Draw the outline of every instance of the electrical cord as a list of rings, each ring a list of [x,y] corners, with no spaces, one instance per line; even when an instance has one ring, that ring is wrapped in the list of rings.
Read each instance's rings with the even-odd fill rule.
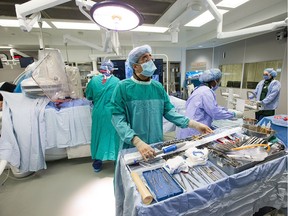
[[[0,186],[3,186],[9,178],[13,180],[20,181],[26,180],[31,178],[35,176],[36,174],[36,172],[33,173],[25,177],[19,178],[17,178],[10,176],[10,169],[8,169],[6,174],[4,171],[3,173],[1,174],[6,176],[4,180],[2,181]]]
[[[1,182],[1,186],[3,186],[5,184],[9,177],[10,171],[10,170],[9,168],[6,175],[4,172],[2,173],[7,176],[6,177],[4,180],[4,181]]]

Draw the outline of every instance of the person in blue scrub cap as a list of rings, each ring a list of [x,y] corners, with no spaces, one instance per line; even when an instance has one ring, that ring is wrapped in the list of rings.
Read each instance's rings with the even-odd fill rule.
[[[116,161],[118,153],[119,137],[111,122],[112,114],[111,109],[111,105],[110,100],[113,92],[117,84],[120,80],[112,74],[114,67],[113,63],[109,60],[102,63],[100,67],[100,75],[93,77],[89,82],[86,89],[86,98],[93,101],[92,121],[91,136],[91,144],[90,148],[91,152],[91,156],[93,160],[93,167],[95,172],[101,171],[102,167],[102,162],[109,160]]]
[[[163,116],[169,121],[182,128],[190,127],[196,129],[202,133],[212,133],[212,131],[209,127],[205,125],[190,119],[176,112],[174,107],[171,103],[165,90],[161,83],[156,81],[151,78],[156,68],[152,58],[152,48],[148,45],[144,45],[135,48],[129,53],[126,65],[133,70],[133,74],[131,78],[120,81],[117,86],[112,96],[111,101],[113,107],[112,114],[112,122],[121,140],[120,149],[127,148],[136,147],[144,159],[147,160],[155,156],[155,150],[149,145],[151,144],[163,141]]]
[[[275,110],[278,106],[279,104],[279,100],[281,85],[279,81],[274,79],[277,75],[277,72],[272,68],[266,68],[263,72],[263,80],[260,81],[257,85],[254,91],[254,92],[256,96],[257,103],[260,107],[260,111],[256,112],[255,113],[255,117],[259,122],[263,117],[267,116],[271,116],[275,115]],[[255,97],[251,96],[250,98],[251,100]]]
[[[211,69],[205,71],[200,75],[199,80],[201,82],[200,86],[196,87],[195,89],[189,97],[186,103],[186,116],[197,121],[202,123],[210,127],[213,120],[228,119],[239,118],[243,117],[243,113],[235,110],[234,111],[230,111],[223,107],[217,105],[215,90],[219,87],[221,80],[222,76],[222,72],[218,69]],[[192,128],[179,129],[176,135],[177,138],[180,139],[186,138],[190,136],[197,135],[200,133]]]

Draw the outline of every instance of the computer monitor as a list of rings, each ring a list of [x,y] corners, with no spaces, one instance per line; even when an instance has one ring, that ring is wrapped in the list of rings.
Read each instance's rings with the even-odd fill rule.
[[[152,75],[152,79],[153,79],[163,84],[163,59],[156,59],[155,58],[154,63],[157,68],[155,71],[153,77]]]
[[[21,68],[25,68],[30,64],[34,62],[34,58],[32,57],[21,57],[20,59],[19,57],[20,66]]]
[[[111,60],[113,64],[115,69],[114,68],[113,75],[115,76],[121,80],[125,79],[126,78],[125,71],[125,60]]]

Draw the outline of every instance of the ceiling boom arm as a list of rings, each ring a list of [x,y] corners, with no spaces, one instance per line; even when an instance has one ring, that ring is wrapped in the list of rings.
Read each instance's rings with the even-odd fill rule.
[[[228,32],[224,32],[222,31],[223,21],[223,15],[220,14],[217,8],[212,0],[206,0],[207,4],[207,6],[209,10],[217,21],[218,24],[217,29],[217,38],[220,39],[235,37],[240,36],[257,33],[264,32],[273,31],[280,27],[288,26],[287,25],[288,18],[287,17],[284,21],[274,22],[267,24],[242,29]]]
[[[34,24],[40,20],[41,16],[40,11],[65,3],[72,0],[31,0],[22,4],[15,4],[16,15],[18,20],[19,20],[20,27],[22,31],[29,32],[32,30]],[[26,17],[30,15],[30,17]]]

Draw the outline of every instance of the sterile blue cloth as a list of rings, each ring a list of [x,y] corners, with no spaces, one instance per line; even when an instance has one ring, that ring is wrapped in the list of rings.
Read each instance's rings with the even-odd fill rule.
[[[274,116],[265,117],[261,119],[257,124],[261,126],[265,124],[267,127],[267,125],[270,121],[271,127],[277,133],[274,135],[284,143],[287,148],[288,146],[288,142],[287,138],[288,132],[288,121],[285,121],[284,118],[287,117],[288,119],[288,115],[276,115],[276,117]]]
[[[115,177],[116,184],[115,187],[116,211],[116,216],[157,216],[178,215],[185,216],[189,215],[214,216],[243,216],[252,215],[261,208],[266,206],[270,206],[278,209],[287,207],[287,155],[280,158],[261,164],[236,174],[232,175],[208,185],[190,192],[186,192],[182,194],[151,205],[144,205],[128,170],[125,165],[122,156],[116,168]],[[135,151],[135,149],[126,149],[121,152],[121,155]]]
[[[72,107],[57,110],[53,108],[45,109],[49,101],[48,97],[43,97],[34,99],[27,97],[21,93],[15,93],[1,92],[4,99],[3,104],[2,129],[0,141],[0,160],[6,160],[13,166],[19,168],[20,172],[37,171],[46,168],[45,159],[45,150],[55,147],[59,148],[72,147],[77,145],[90,143],[91,137],[91,110],[90,103],[87,105],[83,105],[84,100],[75,101]]]
[[[46,97],[35,99],[27,98],[21,93],[15,93],[1,92],[4,98],[3,103],[2,129],[0,141],[0,160],[5,160],[23,172],[31,171],[35,171],[46,168],[45,160],[44,156],[45,152],[45,146],[43,143],[43,138],[39,132],[44,126],[44,115],[45,107],[49,101]]]
[[[75,99],[68,101],[57,104],[54,104],[56,103],[50,101],[47,105],[46,108],[46,109],[51,108],[58,110],[65,108],[80,106],[91,105],[91,102],[85,98],[81,99]]]
[[[91,139],[91,128],[92,124],[91,117],[91,109],[89,105],[81,106],[71,107],[63,109],[58,110],[52,109],[45,109],[45,122],[46,130],[44,133],[47,137],[45,146],[47,150],[48,149],[55,147],[59,148],[63,148],[76,146],[82,144],[86,144],[90,143]]]

